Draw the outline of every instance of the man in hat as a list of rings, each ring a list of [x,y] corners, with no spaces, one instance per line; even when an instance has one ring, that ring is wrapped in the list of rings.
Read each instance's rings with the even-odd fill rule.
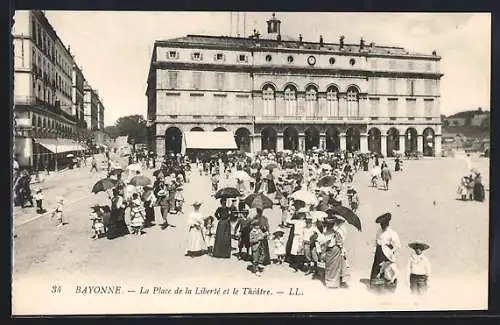
[[[313,256],[312,249],[318,236],[320,232],[313,224],[313,218],[310,213],[307,213],[305,217],[305,224],[303,228],[302,227],[303,248],[305,259],[305,263],[306,271],[305,276],[310,274],[315,273],[316,267],[318,261],[317,256]]]
[[[156,189],[154,194],[157,199],[157,203],[160,207],[160,211],[164,222],[161,226],[163,230],[169,226],[168,219],[168,215],[170,208],[168,193],[168,192],[165,185],[162,181],[160,184],[159,182],[157,189]]]
[[[149,184],[144,187],[144,192],[142,195],[142,200],[144,201],[145,213],[145,227],[149,227],[149,226],[153,225],[154,221],[155,221],[154,204],[156,203],[156,199],[154,194],[153,191],[153,186]]]
[[[413,242],[408,245],[414,252],[410,257],[410,260],[408,264],[408,268],[410,287],[411,292],[415,294],[422,294],[426,292],[428,287],[428,280],[431,274],[431,265],[428,259],[424,254],[423,251],[429,248],[429,245],[422,242]]]
[[[390,189],[389,188],[389,182],[391,179],[392,178],[390,170],[386,163],[384,161],[384,164],[382,166],[381,173],[381,177],[384,183],[385,189],[386,190]]]
[[[370,279],[371,281],[375,280],[380,272],[382,262],[389,261],[392,259],[395,259],[395,255],[400,247],[400,242],[398,234],[393,230],[389,227],[390,221],[392,217],[391,213],[384,213],[376,219],[376,223],[380,224],[380,228],[376,234],[376,243],[375,250],[374,259],[371,271]]]

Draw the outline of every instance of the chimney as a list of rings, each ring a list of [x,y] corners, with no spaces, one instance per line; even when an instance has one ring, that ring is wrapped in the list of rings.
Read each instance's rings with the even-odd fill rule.
[[[71,54],[71,49],[69,44],[67,48],[68,52],[70,52]]]
[[[344,41],[345,37],[343,35],[341,36],[340,37],[339,43],[340,45],[340,50],[343,50],[344,48]]]
[[[279,33],[277,36],[277,41],[280,42],[281,40],[281,36]]]
[[[320,40],[319,41],[320,47],[323,47],[324,46],[324,42],[323,37],[324,36],[320,35]]]
[[[363,38],[364,37],[361,37],[360,42],[360,51],[363,51],[365,46],[365,42]]]
[[[370,48],[374,49],[373,48],[375,47],[375,43],[373,42],[370,43]]]
[[[437,56],[437,54],[436,50],[433,50],[432,53],[433,56]]]
[[[303,41],[303,38],[301,34],[299,34],[299,45],[302,45]]]

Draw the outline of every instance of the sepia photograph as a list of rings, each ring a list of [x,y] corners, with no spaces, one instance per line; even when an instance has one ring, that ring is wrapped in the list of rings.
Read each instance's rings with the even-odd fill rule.
[[[488,306],[488,276],[489,262],[491,14],[487,13],[264,12],[70,11],[18,10],[11,30],[13,87],[12,273],[12,315],[17,316],[42,315],[157,314],[487,310]]]

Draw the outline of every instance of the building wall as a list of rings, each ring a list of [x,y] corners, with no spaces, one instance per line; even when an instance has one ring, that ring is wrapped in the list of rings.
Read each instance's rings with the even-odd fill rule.
[[[273,128],[278,138],[277,150],[283,147],[283,133],[288,126],[296,129],[303,143],[306,130],[315,128],[324,142],[326,131],[333,126],[342,133],[344,148],[346,132],[353,127],[359,130],[362,141],[360,150],[367,151],[366,142],[370,130],[376,128],[380,134],[383,151],[391,149],[387,142],[397,142],[404,151],[406,131],[417,131],[418,147],[422,150],[429,141],[429,133],[434,137],[436,153],[440,154],[440,88],[439,61],[435,55],[413,55],[403,58],[408,52],[399,48],[387,48],[387,54],[380,54],[381,49],[377,48],[378,54],[371,54],[372,45],[358,51],[349,50],[342,53],[308,50],[307,44],[298,49],[275,48],[269,49],[224,49],[224,39],[220,39],[221,49],[197,47],[187,42],[180,45],[168,41],[157,46],[148,80],[148,118],[153,122],[152,145],[160,153],[164,148],[165,134],[169,128],[176,127],[183,133],[197,126],[208,132],[221,126],[232,132],[244,127],[252,133],[254,150],[260,150],[261,133],[267,128]],[[293,101],[285,90],[291,86],[295,89]]]

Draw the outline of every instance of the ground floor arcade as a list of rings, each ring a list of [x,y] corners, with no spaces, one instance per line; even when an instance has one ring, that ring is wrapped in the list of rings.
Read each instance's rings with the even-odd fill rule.
[[[335,124],[318,125],[314,124],[276,125],[257,124],[253,126],[249,125],[220,127],[200,126],[191,127],[187,125],[164,125],[164,132],[156,134],[152,139],[152,146],[159,155],[163,155],[168,152],[181,152],[183,148],[183,133],[197,131],[232,131],[239,150],[250,152],[260,151],[265,149],[278,151],[287,150],[297,150],[301,151],[316,148],[320,148],[331,152],[342,150],[379,153],[390,158],[396,152],[421,152],[425,157],[441,156],[441,134],[440,125],[411,125],[401,124],[393,125],[359,124],[355,125]],[[208,137],[205,141],[211,141]]]

